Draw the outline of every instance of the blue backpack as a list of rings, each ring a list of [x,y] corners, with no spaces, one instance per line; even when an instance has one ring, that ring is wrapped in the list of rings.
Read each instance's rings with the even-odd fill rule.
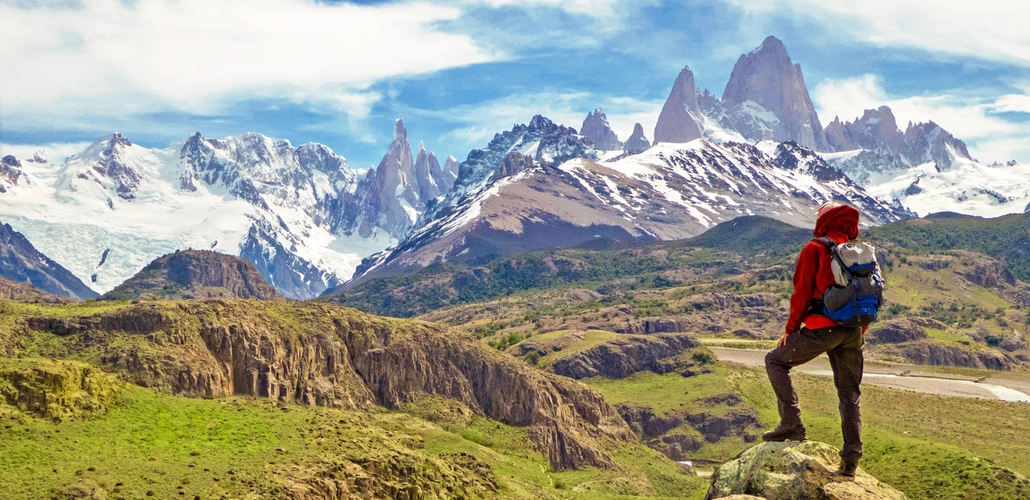
[[[836,283],[824,290],[821,311],[815,311],[833,320],[843,326],[866,326],[875,321],[878,313],[884,302],[883,295],[884,284],[876,258],[876,249],[870,243],[851,241],[839,245],[830,238],[823,237],[815,239],[826,247],[830,254],[830,264]]]

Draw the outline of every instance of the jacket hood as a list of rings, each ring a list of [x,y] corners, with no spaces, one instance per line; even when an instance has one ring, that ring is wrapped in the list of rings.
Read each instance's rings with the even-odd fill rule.
[[[859,233],[859,212],[854,207],[843,205],[829,210],[817,219],[815,229],[813,233],[816,238],[825,236],[838,235],[846,236],[849,240],[857,237]]]

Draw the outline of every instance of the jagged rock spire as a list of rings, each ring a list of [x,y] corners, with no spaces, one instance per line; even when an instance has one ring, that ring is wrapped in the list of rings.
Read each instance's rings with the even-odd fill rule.
[[[597,149],[606,151],[613,150],[617,150],[622,148],[622,144],[619,140],[616,133],[610,127],[607,117],[601,109],[598,108],[588,114],[583,123],[580,133],[591,140]]]
[[[626,153],[631,154],[636,154],[645,151],[651,147],[651,143],[644,135],[643,127],[640,123],[636,123],[632,134],[625,143],[623,148]]]
[[[693,74],[689,67],[685,67],[678,76],[660,114],[655,128],[654,137],[655,143],[662,142],[682,143],[703,137],[702,121]]]

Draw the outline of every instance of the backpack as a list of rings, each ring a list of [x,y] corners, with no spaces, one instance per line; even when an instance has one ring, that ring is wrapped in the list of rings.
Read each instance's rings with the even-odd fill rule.
[[[830,253],[830,264],[836,283],[827,288],[823,293],[822,310],[818,312],[843,326],[866,326],[875,321],[880,308],[883,304],[883,282],[873,246],[866,242],[851,241],[839,245],[828,237],[822,237],[814,240],[824,245]]]

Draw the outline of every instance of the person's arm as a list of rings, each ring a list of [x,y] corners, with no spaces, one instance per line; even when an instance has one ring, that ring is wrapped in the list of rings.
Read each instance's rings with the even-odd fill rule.
[[[809,244],[804,247],[800,253],[793,277],[793,291],[790,302],[790,312],[785,327],[785,332],[776,345],[781,346],[785,343],[788,336],[800,330],[805,315],[814,296],[816,285],[815,281],[817,269],[818,246]]]

